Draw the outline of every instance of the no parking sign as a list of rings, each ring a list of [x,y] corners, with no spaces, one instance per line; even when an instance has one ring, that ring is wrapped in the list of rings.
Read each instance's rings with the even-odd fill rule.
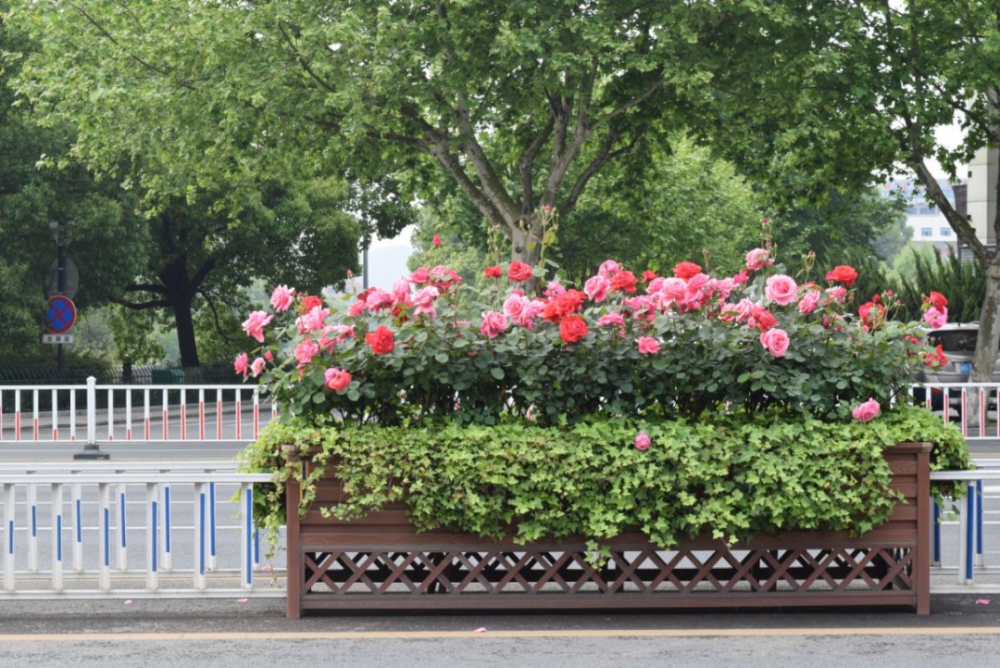
[[[69,331],[75,326],[77,319],[77,310],[73,301],[68,297],[61,295],[57,295],[48,298],[48,307],[44,322],[47,331],[52,334],[63,334]]]

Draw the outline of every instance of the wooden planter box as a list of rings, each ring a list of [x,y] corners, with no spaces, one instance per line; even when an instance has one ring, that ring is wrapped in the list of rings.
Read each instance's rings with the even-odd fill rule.
[[[443,530],[417,533],[400,503],[358,521],[325,520],[316,508],[299,518],[299,482],[288,484],[288,524],[287,617],[296,618],[308,610],[358,611],[489,610],[541,610],[850,606],[912,606],[918,614],[929,614],[929,462],[930,444],[897,444],[885,453],[893,472],[892,486],[905,496],[887,523],[858,538],[843,532],[793,532],[760,538],[728,548],[719,540],[689,540],[669,552],[654,547],[640,534],[625,534],[612,541],[612,558],[598,571],[588,564],[583,541],[543,541],[522,545]],[[341,499],[341,483],[332,475],[319,484],[317,503]]]

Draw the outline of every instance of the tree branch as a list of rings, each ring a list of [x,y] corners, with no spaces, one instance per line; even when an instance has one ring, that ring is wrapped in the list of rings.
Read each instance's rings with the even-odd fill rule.
[[[200,287],[211,271],[214,270],[217,265],[217,258],[210,258],[198,269],[192,278],[189,283],[192,294],[200,291]]]
[[[128,58],[142,67],[159,75],[172,80],[171,72],[155,66],[125,49],[117,39],[102,25],[85,10],[73,2],[67,4],[78,13],[102,35],[116,47],[122,51]],[[196,90],[189,82],[179,81],[176,84],[189,90]]]
[[[162,285],[152,284],[133,284],[123,289],[127,292],[151,292],[165,294],[167,290]]]
[[[132,310],[147,310],[157,308],[166,308],[171,307],[170,302],[163,300],[159,300],[135,304],[121,299],[112,299],[111,301],[114,303]]]
[[[305,59],[286,31],[284,26],[279,23],[277,27],[284,40],[292,50],[292,55],[306,73],[311,78],[318,84],[329,92],[336,94],[337,90],[316,73]]]
[[[941,189],[936,179],[931,173],[923,160],[912,160],[909,165],[917,175],[934,203],[942,212],[960,239],[968,245],[976,258],[985,268],[989,261],[989,254],[986,248],[978,238],[974,228],[969,224],[968,220],[956,211]]]
[[[518,166],[520,171],[522,190],[522,211],[528,214],[534,207],[533,178],[533,164],[535,159],[547,140],[551,136],[554,125],[554,115],[550,112],[545,125],[519,159]]]
[[[612,151],[613,146],[621,136],[621,132],[611,127],[603,140],[599,153],[585,168],[574,185],[567,199],[560,205],[559,210],[561,216],[567,216],[575,207],[579,198],[589,181],[604,165],[613,160],[632,151],[645,131],[645,126],[635,130],[628,144]]]

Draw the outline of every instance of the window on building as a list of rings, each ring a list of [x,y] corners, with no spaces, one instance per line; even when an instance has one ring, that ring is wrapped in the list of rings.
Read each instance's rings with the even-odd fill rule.
[[[932,237],[933,235],[933,228],[929,227],[925,227],[921,228],[921,236],[924,237]]]
[[[940,235],[945,237],[949,237],[952,233],[952,229],[949,227],[944,227],[940,228]]]

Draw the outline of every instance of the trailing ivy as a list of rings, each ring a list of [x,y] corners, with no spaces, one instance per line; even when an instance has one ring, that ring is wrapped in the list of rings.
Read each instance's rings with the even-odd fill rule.
[[[322,511],[343,518],[360,518],[392,501],[406,500],[412,522],[422,531],[443,527],[495,539],[509,536],[519,542],[581,535],[596,552],[608,539],[634,528],[665,549],[699,533],[733,541],[791,529],[848,530],[860,535],[887,520],[898,498],[889,488],[890,470],[882,455],[886,447],[906,441],[933,441],[933,470],[968,468],[967,448],[958,430],[918,407],[902,406],[872,422],[833,423],[802,415],[772,412],[734,414],[718,420],[595,419],[564,427],[543,427],[524,421],[491,426],[463,425],[442,419],[398,426],[298,427],[291,423],[272,423],[243,457],[246,470],[275,472],[276,487],[257,496],[257,511],[272,532],[285,521],[283,483],[302,469],[286,461],[288,445],[316,464],[304,485],[303,508],[313,501],[316,481],[333,465],[351,496]],[[643,430],[653,441],[647,452],[635,449],[632,440]]]

